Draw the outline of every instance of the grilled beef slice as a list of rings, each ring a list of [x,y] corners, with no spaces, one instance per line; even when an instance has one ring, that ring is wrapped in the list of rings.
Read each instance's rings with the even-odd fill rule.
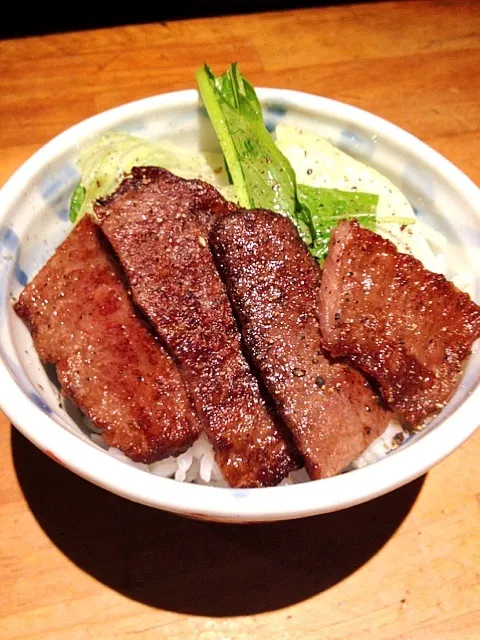
[[[94,208],[100,223],[125,269],[136,302],[152,322],[157,332],[178,364],[205,429],[214,447],[217,461],[227,482],[232,486],[254,487],[278,484],[297,464],[297,454],[287,432],[267,406],[259,390],[259,386],[242,353],[240,337],[224,287],[215,267],[207,242],[209,229],[215,220],[237,207],[226,202],[213,187],[200,181],[181,179],[162,169],[151,167],[133,169],[114,194]]]
[[[63,392],[77,404],[97,427],[102,429],[105,442],[120,449],[134,461],[151,462],[166,456],[179,454],[191,445],[201,429],[193,413],[182,378],[176,366],[134,310],[117,264],[106,248],[99,229],[90,219],[83,219],[71,233],[40,272],[24,290],[15,306],[16,313],[25,321],[31,332],[41,361],[55,364]]]
[[[334,356],[341,356],[373,377],[379,384],[385,400],[391,408],[412,425],[420,425],[425,419],[445,405],[453,393],[465,359],[469,355],[473,341],[480,336],[480,309],[468,296],[457,289],[441,275],[427,271],[418,260],[409,255],[399,253],[393,243],[353,222],[342,221],[332,234],[328,256],[325,262],[319,299],[321,327],[324,347]]]
[[[251,356],[305,460],[305,465],[311,478],[316,479],[337,474],[362,453],[365,448],[382,433],[391,415],[379,406],[378,399],[362,375],[347,365],[332,362],[322,353],[316,305],[321,276],[319,268],[289,219],[268,211],[252,210],[235,213],[218,220],[210,234],[210,241],[242,329],[244,339]]]

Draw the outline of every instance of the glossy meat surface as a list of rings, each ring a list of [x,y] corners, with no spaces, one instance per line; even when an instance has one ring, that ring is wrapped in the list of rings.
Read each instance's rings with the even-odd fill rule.
[[[441,275],[427,271],[419,261],[411,256],[399,253],[393,243],[353,222],[342,221],[332,235],[328,257],[325,261],[320,295],[321,325],[324,346],[335,356],[343,357],[376,379],[389,406],[411,425],[419,425],[448,402],[457,384],[463,362],[470,352],[472,344],[480,335],[480,309],[468,296],[457,289]]]
[[[240,337],[224,287],[216,269],[207,241],[209,229],[215,220],[237,207],[226,202],[214,188],[200,181],[181,179],[162,169],[152,167],[134,169],[110,198],[96,206],[95,210],[103,230],[114,248],[127,274],[135,300],[151,321],[162,340],[179,365],[205,429],[214,447],[217,461],[227,482],[232,486],[252,487],[278,484],[297,464],[297,455],[286,431],[264,400],[257,381],[243,356]]]
[[[362,375],[347,365],[332,362],[322,353],[316,307],[321,275],[318,265],[310,255],[290,220],[268,211],[252,210],[235,213],[219,220],[211,231],[210,240],[240,324],[246,345],[277,407],[304,457],[306,468],[311,478],[320,478],[337,474],[361,454],[368,445],[382,433],[391,415],[379,406],[378,399]]]
[[[197,418],[193,413],[179,370],[135,311],[116,262],[106,247],[99,228],[89,219],[83,219],[71,233],[31,283],[26,286],[15,306],[15,311],[26,323],[32,334],[37,351],[42,361],[55,364],[63,392],[72,399],[98,428],[102,429],[105,441],[136,461],[149,462],[182,452],[194,442],[200,430]]]

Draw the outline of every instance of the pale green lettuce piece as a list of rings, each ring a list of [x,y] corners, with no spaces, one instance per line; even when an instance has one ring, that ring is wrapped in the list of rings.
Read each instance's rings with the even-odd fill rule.
[[[379,199],[376,211],[375,231],[393,241],[401,251],[423,256],[425,260],[432,254],[419,223],[415,224],[416,218],[411,205],[404,194],[392,181],[375,169],[361,162],[337,148],[327,140],[314,132],[280,123],[276,128],[276,143],[294,168],[298,182],[310,187],[341,190],[357,194],[364,192],[377,195]],[[408,225],[408,231],[404,229],[404,225]]]
[[[221,153],[193,153],[169,142],[157,142],[118,132],[106,133],[97,141],[82,150],[77,164],[81,174],[81,180],[72,197],[70,211],[70,219],[75,223],[86,213],[93,213],[93,204],[97,199],[106,197],[115,190],[125,175],[135,166],[159,166],[167,169],[183,178],[199,178],[217,187],[228,200],[234,198],[233,190],[229,183],[223,164],[223,159]]]

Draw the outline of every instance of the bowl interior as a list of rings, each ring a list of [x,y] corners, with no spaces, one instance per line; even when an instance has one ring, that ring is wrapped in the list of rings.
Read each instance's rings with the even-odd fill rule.
[[[0,199],[0,356],[16,386],[46,415],[74,438],[83,440],[89,447],[98,449],[82,426],[80,414],[62,400],[50,371],[41,365],[27,330],[13,312],[11,302],[44,264],[71,229],[68,214],[70,196],[79,179],[76,162],[80,148],[106,131],[119,130],[154,139],[165,138],[192,150],[217,150],[216,140],[203,108],[199,104],[196,92],[187,91],[147,99],[104,113],[74,127],[51,142],[26,163],[3,188]],[[419,219],[443,234],[449,244],[444,250],[447,278],[453,278],[460,270],[474,273],[476,301],[480,299],[480,274],[478,270],[480,250],[480,208],[478,190],[457,170],[437,154],[412,137],[380,119],[348,106],[325,99],[279,90],[259,90],[267,125],[272,132],[280,121],[317,132],[347,152],[379,170],[399,186],[412,204]],[[410,447],[427,436],[458,409],[480,382],[480,354],[477,350],[470,360],[458,389],[448,406],[421,432],[412,437],[399,450]],[[388,457],[399,455],[397,450]]]

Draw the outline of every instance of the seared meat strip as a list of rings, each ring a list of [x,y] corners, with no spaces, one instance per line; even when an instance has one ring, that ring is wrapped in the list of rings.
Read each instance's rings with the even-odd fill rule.
[[[179,454],[193,443],[201,430],[193,413],[183,381],[177,367],[136,313],[121,277],[118,265],[107,250],[99,228],[89,219],[83,219],[71,233],[36,277],[23,291],[15,307],[16,313],[24,320],[31,331],[38,354],[43,361],[55,364],[63,392],[77,404],[97,427],[103,429],[104,440],[136,461],[152,462],[166,456]]]
[[[205,429],[214,447],[217,461],[226,480],[232,486],[254,487],[277,484],[297,465],[296,453],[283,427],[268,408],[260,392],[258,384],[242,354],[240,338],[224,287],[215,267],[207,242],[208,232],[215,219],[237,207],[225,201],[215,189],[203,182],[178,178],[167,171],[152,166],[133,169],[114,194],[94,208],[100,223],[124,267],[136,302],[150,319],[161,338],[178,363]]]
[[[322,353],[316,305],[321,276],[320,270],[289,219],[268,211],[253,210],[234,213],[217,221],[210,234],[210,239],[220,270],[223,274],[231,301],[239,319],[246,345],[299,449],[303,455],[308,473],[314,479],[330,476],[339,472],[360,455],[367,446],[383,432],[391,415],[378,404],[378,399],[362,375],[346,365],[332,362]]]
[[[464,360],[470,352],[473,341],[480,336],[480,309],[468,296],[457,289],[441,275],[427,271],[419,261],[411,256],[399,253],[393,243],[353,222],[342,221],[332,234],[328,256],[325,262],[320,293],[321,325],[324,346],[335,356],[341,356],[376,379],[389,406],[412,425],[419,425],[429,416],[443,407],[452,395]]]

